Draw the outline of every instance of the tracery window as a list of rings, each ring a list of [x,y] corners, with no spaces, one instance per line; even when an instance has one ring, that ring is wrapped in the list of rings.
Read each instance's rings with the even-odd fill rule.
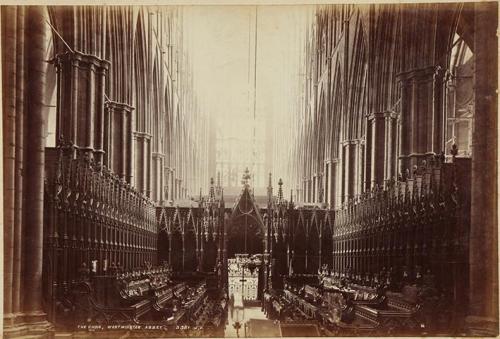
[[[474,55],[466,43],[460,36],[456,34],[455,39],[451,53],[449,68],[448,80],[446,84],[446,104],[445,108],[446,120],[446,141],[445,148],[448,155],[454,143],[458,148],[458,155],[465,156],[472,156],[472,150],[471,148],[474,113],[474,92],[473,88],[474,84],[473,78],[474,70]]]

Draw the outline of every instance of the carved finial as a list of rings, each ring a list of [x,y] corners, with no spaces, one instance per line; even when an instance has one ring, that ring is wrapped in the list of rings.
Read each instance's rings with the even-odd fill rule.
[[[435,167],[436,158],[435,154],[433,157],[432,155],[429,159],[429,168],[431,169]]]
[[[269,173],[269,177],[267,190],[268,196],[268,203],[271,204],[272,197],[273,193],[272,182],[272,175],[273,174]]]
[[[248,186],[249,185],[249,181],[251,177],[251,175],[250,175],[248,167],[246,167],[245,171],[242,177],[242,183],[244,186]]]
[[[442,164],[445,162],[445,155],[443,151],[442,150],[438,156],[438,159],[441,165]]]
[[[458,156],[458,148],[456,144],[454,143],[451,147],[451,148],[450,152],[454,159],[456,156],[457,154]]]
[[[61,134],[58,139],[58,146],[63,146],[64,144],[64,136]]]
[[[427,161],[425,160],[423,160],[420,166],[419,172],[420,170],[419,174],[423,175],[427,170]]]
[[[415,165],[414,164],[412,172],[414,178],[417,174],[418,176],[418,167],[419,166]]]

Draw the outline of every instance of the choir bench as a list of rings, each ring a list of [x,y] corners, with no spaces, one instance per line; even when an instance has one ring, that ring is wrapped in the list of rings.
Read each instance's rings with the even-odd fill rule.
[[[188,283],[180,281],[172,281],[168,272],[160,268],[137,271],[121,274],[93,277],[75,284],[70,294],[75,311],[74,323],[85,321],[107,324],[137,323],[155,321],[167,325],[182,320],[186,312],[190,317],[192,309],[199,308],[206,296],[205,283],[200,283],[195,287],[189,287]]]
[[[382,300],[382,302],[359,301],[354,300],[355,310],[356,316],[372,322],[378,328],[389,333],[404,331],[403,332],[407,333],[419,330],[421,324],[418,320],[418,313],[421,307],[414,298],[414,292],[412,288],[408,288],[400,293],[390,292],[386,292],[385,298],[378,298],[379,301]]]

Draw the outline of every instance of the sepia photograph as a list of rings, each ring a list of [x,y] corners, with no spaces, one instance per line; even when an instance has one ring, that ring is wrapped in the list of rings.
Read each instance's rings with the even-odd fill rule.
[[[495,337],[499,335],[498,234],[498,2],[308,2],[303,4],[254,0],[235,4],[215,1],[200,3],[110,4],[1,4],[1,193],[3,311],[1,328],[4,338],[145,338],[410,337]]]

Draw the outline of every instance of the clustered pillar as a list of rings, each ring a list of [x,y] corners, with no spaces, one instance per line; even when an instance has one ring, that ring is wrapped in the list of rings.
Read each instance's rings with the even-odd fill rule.
[[[116,174],[131,184],[132,176],[132,116],[134,108],[127,104],[108,101],[105,106],[105,117],[103,127],[105,144],[104,149],[105,151],[104,164]]]
[[[57,116],[57,126],[56,135],[65,140],[70,141],[76,146],[79,151],[87,154],[101,164],[104,158],[105,138],[104,128],[106,115],[104,109],[104,100],[105,78],[109,68],[109,62],[92,55],[83,54],[76,51],[70,51],[57,56],[55,63],[57,69],[58,93]]]
[[[150,197],[151,191],[151,178],[150,174],[151,170],[151,135],[147,133],[143,132],[135,132],[136,156],[136,173],[135,184],[137,189],[141,191],[145,195]]]
[[[396,112],[389,112],[372,113],[367,118],[367,155],[366,153],[369,173],[365,171],[366,179],[364,187],[368,189],[378,186],[383,186],[389,180],[393,179],[396,175],[395,163],[397,158],[397,150],[398,116]]]
[[[401,174],[419,164],[431,155],[441,153],[444,147],[443,128],[442,106],[440,101],[442,89],[443,76],[443,72],[440,67],[434,66],[425,68],[412,70],[399,75],[401,86],[401,135],[400,168]],[[383,137],[380,142],[385,142]]]
[[[350,140],[345,140],[342,144],[343,155],[342,162],[343,179],[342,186],[342,202],[344,202],[354,198],[360,194],[362,190],[363,170],[363,161],[364,145],[361,139],[354,139]]]
[[[46,26],[47,13],[45,8],[32,6],[26,7],[2,7],[2,91],[4,95],[3,108],[3,159],[4,271],[4,335],[19,335],[26,324],[31,332],[47,329],[46,315],[43,310],[42,277],[43,243],[44,239],[43,218],[44,187],[45,107],[46,100],[45,96],[47,64],[44,60],[48,46],[48,37]]]
[[[496,33],[497,25],[498,2],[486,2],[476,3],[475,32],[476,36],[474,49],[475,57],[475,104],[476,114],[474,119],[472,169],[471,202],[471,223],[469,249],[469,265],[470,275],[469,286],[469,316],[467,320],[469,328],[474,335],[485,336],[495,336],[499,334],[498,311],[498,220],[497,161],[498,133],[497,129],[498,119],[497,111],[498,99],[497,87],[498,39]]]
[[[328,189],[327,187],[328,193],[327,195],[328,199],[327,204],[332,208],[336,207],[337,201],[337,186],[336,181],[338,177],[337,175],[338,159],[334,159],[328,162],[328,178],[327,183]]]

